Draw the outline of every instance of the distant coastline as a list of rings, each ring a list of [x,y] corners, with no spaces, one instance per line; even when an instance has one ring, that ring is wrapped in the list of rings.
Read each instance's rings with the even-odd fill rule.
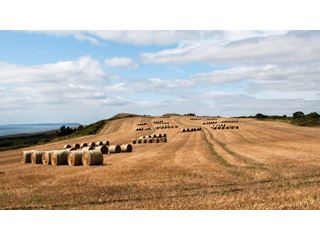
[[[7,136],[35,133],[43,132],[60,129],[61,125],[62,126],[76,127],[80,125],[79,123],[37,123],[33,124],[10,124],[0,125],[0,137]]]

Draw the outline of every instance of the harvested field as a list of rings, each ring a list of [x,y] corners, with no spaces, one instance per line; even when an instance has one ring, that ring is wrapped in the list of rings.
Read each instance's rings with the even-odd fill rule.
[[[64,154],[57,166],[39,164],[21,163],[22,149],[0,152],[0,192],[0,209],[7,209],[320,209],[320,129],[294,126],[286,123],[248,119],[230,119],[226,118],[212,119],[220,123],[224,121],[237,121],[239,122],[226,122],[240,127],[236,130],[213,130],[211,125],[203,125],[203,121],[192,120],[187,116],[173,116],[167,119],[172,124],[180,127],[166,129],[167,144],[134,144],[134,151],[116,154],[92,155],[86,157],[88,163],[100,164],[101,155],[103,159],[103,165],[70,167],[68,163],[67,154]],[[97,135],[91,135],[23,149],[27,151],[33,149],[40,152],[61,149],[66,145],[71,143],[95,143],[107,138],[112,145],[130,144],[134,138],[140,141],[141,132],[135,130],[142,117],[133,117],[109,121]],[[158,135],[164,131],[156,129],[158,118],[143,118],[150,130],[143,131],[143,135]],[[194,128],[201,127],[202,131],[195,131],[190,134],[183,133],[181,129]],[[73,162],[79,162],[79,158]]]

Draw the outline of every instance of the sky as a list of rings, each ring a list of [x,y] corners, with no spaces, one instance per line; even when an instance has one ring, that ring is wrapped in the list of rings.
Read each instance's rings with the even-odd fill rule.
[[[86,124],[110,117],[121,112],[157,115],[168,113],[195,113],[199,115],[215,115],[230,116],[253,115],[257,113],[287,115],[300,110],[306,113],[320,110],[320,31],[0,31],[0,124],[63,122],[77,122]]]

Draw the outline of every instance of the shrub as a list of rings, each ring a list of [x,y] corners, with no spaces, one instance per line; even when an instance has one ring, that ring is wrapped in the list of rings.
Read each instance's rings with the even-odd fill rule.
[[[293,112],[293,117],[296,118],[304,117],[304,113],[302,111],[298,111],[294,113]]]
[[[255,116],[255,118],[260,119],[264,119],[268,117],[269,116],[259,113],[258,112]]]

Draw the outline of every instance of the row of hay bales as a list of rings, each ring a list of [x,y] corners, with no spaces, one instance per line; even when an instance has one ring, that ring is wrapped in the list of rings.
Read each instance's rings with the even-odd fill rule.
[[[184,128],[180,131],[183,132],[188,132],[197,131],[201,131],[202,130],[201,127],[195,127],[193,128]]]
[[[64,147],[62,148],[67,149],[76,150],[81,148],[81,149],[86,147],[93,148],[97,146],[99,146],[106,145],[106,146],[110,145],[110,142],[108,141],[96,141],[98,142],[94,142],[86,143],[84,142],[80,144],[79,143],[71,144],[73,145],[69,144],[64,145]]]
[[[174,128],[178,128],[178,125],[173,126],[169,125],[165,125],[163,126],[157,126],[156,129],[167,129]]]
[[[147,123],[139,123],[136,125],[141,126],[147,125]]]
[[[148,127],[146,128],[136,128],[135,131],[138,131],[149,130],[152,128]]]
[[[215,130],[226,129],[239,129],[239,126],[212,126],[211,128]]]
[[[155,134],[153,135],[141,136],[136,139],[133,139],[132,142],[133,144],[150,143],[154,143],[167,142],[167,135],[166,133],[162,134],[161,133],[157,135]]]
[[[225,121],[221,121],[221,123],[238,123],[238,120],[223,120]]]
[[[153,121],[154,124],[161,124],[166,125],[170,123],[168,122],[166,122],[162,120],[157,120],[159,121]]]
[[[219,123],[212,126],[213,127],[225,127],[227,125],[223,123]]]
[[[68,165],[72,166],[81,165],[87,166],[94,165],[103,165],[103,155],[109,153],[132,152],[132,144],[124,144],[122,145],[113,145],[109,146],[105,145],[98,145],[94,146],[90,145],[81,149],[77,149],[67,148],[62,150],[42,151],[37,151],[33,150],[27,151],[23,151],[21,161],[23,163],[29,163],[36,164],[51,165],[55,166],[60,165]]]
[[[217,124],[217,121],[211,121],[207,122],[203,122],[203,125],[212,124]]]
[[[190,118],[190,120],[201,120],[201,118]]]

